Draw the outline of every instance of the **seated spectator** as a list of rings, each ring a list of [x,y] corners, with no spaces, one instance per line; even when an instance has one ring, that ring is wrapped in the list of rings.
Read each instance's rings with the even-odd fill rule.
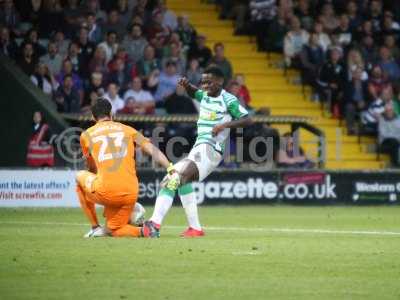
[[[94,14],[89,12],[86,17],[86,21],[83,25],[83,27],[87,28],[88,32],[88,37],[89,41],[95,43],[93,44],[97,44],[101,42],[102,38],[102,31],[100,25],[97,23],[96,18]]]
[[[172,61],[176,63],[178,74],[181,75],[181,76],[185,74],[186,66],[186,59],[181,50],[181,47],[179,43],[173,42],[171,43],[170,44],[170,51],[169,55],[164,57],[162,62],[162,66],[165,67],[165,66],[168,61]]]
[[[400,27],[399,23],[394,20],[394,16],[392,12],[388,10],[384,12],[384,18],[382,23],[381,21],[381,27],[382,25],[381,31],[383,35],[390,35],[395,34],[393,35],[398,35],[400,31]]]
[[[361,111],[365,109],[368,102],[368,82],[362,79],[363,77],[363,71],[361,68],[357,68],[351,71],[351,80],[346,85],[345,93],[344,98],[344,102],[345,108],[344,107],[347,129],[349,134],[355,134],[356,132],[355,122]]]
[[[18,60],[17,61],[18,66],[20,67],[23,72],[29,76],[33,74],[37,63],[37,59],[35,54],[34,51],[33,45],[31,43],[27,42],[28,43],[23,43],[21,46],[22,50],[22,54]]]
[[[374,63],[376,62],[378,55],[374,40],[372,36],[367,35],[362,38],[362,41],[360,49],[362,55],[364,60],[366,63],[366,68],[367,70],[371,70]]]
[[[357,41],[361,41],[364,37],[369,36],[375,39],[375,32],[373,28],[372,21],[370,20],[364,20],[364,21],[356,33],[356,39]]]
[[[96,19],[99,23],[103,23],[106,22],[107,18],[107,14],[100,8],[99,1],[97,0],[89,0],[87,1],[86,2],[86,7],[84,8],[87,14],[88,13],[92,13],[94,14]]]
[[[0,53],[13,59],[16,59],[18,54],[18,46],[14,40],[10,38],[10,32],[8,28],[6,27],[1,27],[0,25]]]
[[[64,60],[60,73],[56,75],[56,79],[60,85],[62,85],[66,76],[71,76],[73,82],[73,86],[77,91],[82,92],[83,88],[83,84],[82,80],[78,74],[73,71],[73,66],[70,60]]]
[[[36,67],[36,69],[34,73],[30,78],[33,84],[37,86],[39,88],[46,94],[51,96],[57,89],[59,85],[58,83],[50,72],[46,65],[43,63],[38,63]]]
[[[378,64],[382,69],[388,76],[390,81],[396,81],[400,79],[400,68],[399,66],[394,60],[389,49],[385,46],[383,46],[380,48]]]
[[[294,15],[298,17],[300,21],[303,28],[308,31],[311,31],[314,22],[312,14],[310,10],[310,4],[308,0],[299,0],[297,6],[294,10]]]
[[[122,43],[123,48],[127,51],[129,58],[135,63],[140,60],[143,59],[144,51],[146,47],[148,44],[147,40],[142,36],[142,29],[141,25],[137,24],[133,24],[130,31],[128,35],[126,35]]]
[[[294,140],[292,133],[284,133],[278,154],[278,166],[284,168],[307,169],[315,167],[315,163],[308,159],[305,154],[301,147],[299,147],[298,142]]]
[[[324,52],[322,48],[318,42],[318,35],[315,33],[311,33],[308,44],[304,45],[302,50],[300,54],[301,70],[304,84],[310,84],[314,89],[314,93],[317,89],[316,80],[320,66],[324,63],[325,55],[324,57]]]
[[[338,36],[338,40],[340,44],[344,47],[348,46],[352,41],[352,34],[350,26],[350,22],[349,18],[346,14],[342,14],[339,19],[339,25],[333,32],[334,34]]]
[[[55,42],[57,46],[58,52],[61,56],[61,57],[65,58],[67,56],[68,52],[69,45],[70,41],[69,40],[65,38],[65,36],[63,32],[59,30],[59,31],[56,32],[54,36],[54,42]]]
[[[346,67],[347,75],[347,80],[350,81],[352,80],[352,75],[355,70],[361,70],[362,74],[362,75],[361,79],[364,81],[368,80],[368,73],[364,70],[366,70],[364,61],[361,54],[358,50],[354,49],[352,49],[348,52],[347,59]]]
[[[32,29],[28,31],[25,37],[25,43],[28,42],[32,44],[34,51],[35,54],[38,58],[46,53],[46,49],[39,43],[39,34],[37,30],[36,29]]]
[[[148,40],[151,40],[157,37],[163,36],[165,37],[169,36],[171,32],[170,28],[164,25],[163,22],[163,14],[161,10],[159,9],[154,9],[152,13],[152,19],[150,24],[151,25],[147,27],[147,30],[146,35]]]
[[[393,167],[400,167],[400,117],[395,115],[393,108],[391,104],[385,106],[385,109],[383,113],[379,118],[378,133],[378,139],[380,146],[381,151],[389,154],[391,158],[391,162]]]
[[[125,92],[123,98],[126,104],[130,98],[130,102],[133,102],[129,106],[134,109],[134,113],[146,114],[150,114],[154,112],[155,102],[153,97],[150,92],[146,91],[142,89],[142,80],[138,77],[134,77],[132,81],[132,87]]]
[[[392,100],[391,99],[390,88],[385,88],[387,89],[383,90],[380,96],[372,101],[368,106],[366,110],[361,113],[361,121],[365,130],[372,133],[376,133],[377,131],[378,120],[379,120],[381,114],[384,112],[386,103]]]
[[[194,104],[192,99],[186,95],[185,89],[180,85],[177,85],[175,90],[172,94],[165,98],[165,102],[164,106],[168,114],[196,114],[197,110],[195,104]]]
[[[125,63],[123,59],[117,58],[116,58],[111,66],[110,71],[107,77],[107,81],[110,83],[111,82],[116,83],[120,88],[120,93],[124,92],[128,86],[128,85],[131,80],[131,73],[128,67]]]
[[[189,50],[188,54],[188,58],[189,60],[196,59],[198,60],[201,68],[205,68],[208,64],[212,56],[212,52],[211,51],[206,45],[206,37],[203,35],[199,35],[196,37],[196,41]]]
[[[137,65],[138,73],[144,81],[145,80],[146,80],[153,71],[162,69],[161,68],[160,63],[157,58],[156,60],[155,54],[155,50],[153,46],[149,45],[147,45],[144,50],[144,55],[143,59],[140,60]]]
[[[246,107],[249,107],[250,105],[251,99],[250,92],[247,87],[245,83],[245,78],[244,74],[237,74],[234,76],[234,80],[238,83],[239,87],[238,96],[239,94],[240,99],[244,99],[243,100],[242,104]]]
[[[107,21],[104,25],[105,30],[108,32],[114,32],[116,35],[116,39],[121,39],[125,35],[126,29],[124,24],[120,18],[120,16],[118,10],[114,9],[112,9],[108,14]]]
[[[201,68],[197,59],[193,59],[189,62],[189,66],[187,71],[186,72],[186,76],[190,83],[196,86],[199,86],[201,79],[203,71],[203,69]]]
[[[166,4],[166,0],[159,0],[156,9],[157,9],[161,12],[162,18],[162,24],[165,28],[169,28],[170,31],[174,31],[177,29],[178,25],[177,18],[174,12],[169,9],[168,8]]]
[[[349,19],[349,23],[350,31],[353,32],[357,30],[361,24],[362,23],[362,19],[360,15],[358,6],[356,2],[357,1],[349,1],[346,6],[346,14],[348,15]]]
[[[274,18],[268,27],[267,35],[265,45],[265,50],[267,51],[280,52],[280,54],[283,50],[283,44],[284,38],[288,31],[287,20],[284,16],[283,10],[281,9],[280,9],[276,18]]]
[[[228,92],[233,95],[237,97],[241,104],[245,107],[246,107],[246,104],[244,98],[242,98],[242,97],[239,92],[240,92],[240,86],[238,82],[234,80],[230,80],[226,87],[227,92]]]
[[[81,61],[81,56],[79,55],[80,51],[80,49],[79,44],[75,42],[71,42],[69,46],[68,54],[66,58],[65,59],[71,62],[71,63],[73,67],[73,72],[78,74],[82,74],[81,69],[82,62]]]
[[[57,111],[63,113],[76,113],[80,112],[81,105],[80,96],[78,90],[74,86],[73,77],[68,74],[63,77],[63,81],[57,90],[55,94],[55,100],[57,107]]]
[[[32,131],[29,139],[27,151],[27,166],[32,167],[50,167],[54,166],[54,151],[53,147],[50,143],[51,136],[51,132],[48,125],[45,121],[43,115],[40,111],[36,111],[33,115],[33,122]]]
[[[299,67],[299,56],[303,47],[308,41],[310,35],[306,31],[301,28],[301,23],[297,17],[293,17],[291,21],[291,29],[286,35],[284,39],[284,50],[285,62],[287,66],[292,66]]]
[[[65,3],[65,5],[63,9],[63,15],[64,19],[63,26],[64,31],[68,37],[72,38],[72,37],[79,27],[79,25],[81,17],[81,10],[79,6],[79,1],[77,0],[70,0]]]
[[[48,45],[48,49],[47,54],[44,55],[40,57],[40,62],[45,64],[48,68],[52,75],[53,74],[58,74],[61,70],[63,59],[61,55],[58,52],[57,44],[56,43],[51,41]]]
[[[116,10],[118,11],[119,15],[120,22],[123,24],[123,29],[128,28],[129,23],[131,15],[132,15],[132,6],[135,5],[134,1],[122,0],[118,0],[116,6]],[[122,33],[125,34],[125,33],[126,32]]]
[[[176,87],[178,83],[179,77],[177,73],[177,68],[175,63],[171,61],[167,63],[164,71],[160,74],[156,91],[154,95],[154,97],[157,102],[165,100],[165,98],[174,93],[176,89]]]
[[[377,65],[372,68],[371,75],[369,78],[368,85],[368,89],[370,96],[373,100],[375,100],[380,97],[382,91],[389,87],[390,87],[390,83],[387,79],[387,77],[383,72],[382,68]]]
[[[232,66],[230,62],[225,56],[224,49],[224,45],[221,43],[216,43],[214,46],[214,56],[210,59],[210,64],[214,64],[220,68],[224,75],[224,80],[226,84],[232,77]]]
[[[274,19],[277,14],[277,5],[276,0],[251,0],[249,3],[250,16],[252,28],[256,37],[258,49],[261,51],[266,50],[265,45],[265,39],[267,35],[271,21]]]
[[[84,101],[84,106],[90,106],[91,103],[105,94],[105,86],[103,80],[103,74],[99,72],[93,72],[90,77],[90,81],[88,86],[85,90]]]
[[[192,25],[189,23],[189,19],[187,15],[183,15],[178,17],[178,25],[176,31],[176,32],[179,36],[183,44],[183,48],[182,50],[186,53],[195,42],[196,36],[196,32]]]
[[[319,21],[323,24],[324,30],[326,32],[329,34],[333,32],[339,25],[339,22],[336,16],[333,5],[330,3],[325,3],[322,8],[322,14],[318,17]]]
[[[103,48],[99,47],[97,47],[89,63],[88,68],[89,72],[91,73],[96,72],[100,72],[104,74],[102,75],[107,75],[108,70],[106,62],[106,54]]]
[[[398,46],[396,44],[396,40],[394,35],[386,35],[384,39],[384,45],[390,52],[390,56],[393,57],[394,60],[397,61],[400,59],[400,50]]]
[[[118,93],[119,92],[119,88],[117,84],[113,83],[109,83],[108,85],[107,92],[104,96],[104,99],[108,100],[111,103],[112,107],[112,114],[116,114],[119,110],[123,109],[125,105],[124,101],[121,99]]]
[[[333,113],[335,117],[339,117],[340,113],[339,108],[340,110],[339,104],[341,103],[343,94],[344,87],[346,80],[345,68],[341,62],[342,53],[340,49],[334,48],[330,50],[329,60],[324,63],[321,68],[318,76],[317,81],[320,98],[325,104],[331,113]]]
[[[107,34],[106,40],[99,44],[98,47],[102,48],[104,50],[106,58],[106,63],[108,64],[114,56],[116,53],[118,48],[117,37],[117,33],[114,31],[108,31]]]
[[[78,44],[80,48],[80,52],[81,60],[87,65],[94,52],[96,48],[96,46],[93,42],[89,41],[88,30],[86,27],[80,27],[78,37],[76,41]],[[93,0],[96,1],[98,0]]]
[[[331,44],[331,40],[329,36],[329,35],[324,32],[324,28],[322,24],[322,23],[317,21],[317,22],[314,23],[314,31],[315,33],[318,37],[318,43],[319,45],[323,50],[325,54]]]
[[[14,1],[12,0],[5,0],[2,6],[2,10],[0,10],[0,24],[1,24],[5,27],[13,29],[17,29],[19,25],[20,21],[20,15],[18,11],[16,9],[14,5]]]

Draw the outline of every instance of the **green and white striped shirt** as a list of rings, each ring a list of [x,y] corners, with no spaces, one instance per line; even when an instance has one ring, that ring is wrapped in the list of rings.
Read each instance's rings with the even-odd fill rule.
[[[199,118],[197,124],[197,138],[194,146],[205,143],[210,144],[216,151],[223,152],[225,147],[225,141],[229,138],[230,130],[228,127],[222,131],[215,137],[212,136],[212,130],[214,126],[228,122],[234,119],[238,119],[248,115],[247,110],[243,107],[235,96],[223,90],[221,92],[219,96],[215,97],[211,97],[206,94],[208,93],[199,89],[195,94],[195,98],[200,104]]]

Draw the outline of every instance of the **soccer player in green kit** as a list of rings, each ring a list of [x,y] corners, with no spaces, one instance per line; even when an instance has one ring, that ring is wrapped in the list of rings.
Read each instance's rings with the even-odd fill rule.
[[[157,198],[153,214],[147,225],[152,226],[159,230],[162,222],[172,204],[176,191],[177,191],[181,199],[182,205],[185,211],[189,227],[180,235],[184,237],[194,237],[203,236],[204,234],[199,221],[196,198],[191,182],[196,181],[203,181],[219,165],[223,158],[224,148],[226,141],[230,135],[230,128],[235,128],[248,126],[252,123],[251,119],[248,115],[248,111],[242,106],[237,98],[223,89],[224,77],[222,72],[218,67],[210,66],[202,73],[201,90],[193,85],[185,78],[180,79],[179,84],[182,85],[190,96],[199,102],[200,106],[199,118],[197,124],[197,138],[193,147],[188,156],[177,163],[173,167],[176,172],[171,172],[164,179],[161,185],[162,187]]]

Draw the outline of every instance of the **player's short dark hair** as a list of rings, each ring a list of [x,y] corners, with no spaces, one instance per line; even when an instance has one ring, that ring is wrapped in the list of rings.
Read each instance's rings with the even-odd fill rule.
[[[205,74],[209,74],[214,76],[218,78],[224,78],[224,74],[220,68],[216,66],[210,66],[206,68],[203,73]]]
[[[91,111],[93,115],[93,117],[97,120],[102,117],[109,117],[111,114],[112,107],[110,102],[107,100],[103,98],[98,98],[95,103],[91,106]]]

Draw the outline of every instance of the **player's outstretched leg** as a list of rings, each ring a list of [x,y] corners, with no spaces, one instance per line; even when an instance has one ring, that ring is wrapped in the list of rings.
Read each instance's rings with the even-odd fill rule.
[[[191,183],[189,183],[182,186],[178,189],[178,193],[180,197],[186,216],[189,227],[188,229],[184,231],[181,235],[183,237],[195,237],[204,236],[204,232],[201,227],[199,220],[197,204],[196,196]]]
[[[175,194],[175,191],[169,189],[165,187],[160,190],[160,191],[157,197],[152,217],[148,221],[152,222],[157,229],[160,229],[162,223],[164,218],[168,212],[172,205]]]

